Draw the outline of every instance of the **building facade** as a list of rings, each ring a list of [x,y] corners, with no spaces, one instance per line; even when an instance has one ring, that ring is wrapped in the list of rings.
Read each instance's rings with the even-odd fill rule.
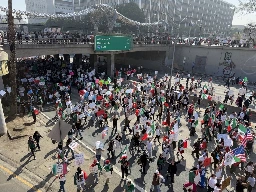
[[[26,0],[27,11],[51,13],[66,13],[80,11],[93,5],[98,4],[107,4],[113,7],[125,3],[134,2],[144,11],[146,22],[151,23],[159,21],[165,21],[168,25],[168,29],[174,33],[178,33],[177,28],[180,28],[179,33],[186,36],[198,36],[209,35],[224,34],[228,32],[232,26],[232,22],[235,9],[234,5],[228,3],[222,0]]]

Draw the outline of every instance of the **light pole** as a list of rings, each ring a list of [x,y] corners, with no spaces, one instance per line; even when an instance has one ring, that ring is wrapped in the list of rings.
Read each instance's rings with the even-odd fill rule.
[[[169,84],[171,88],[172,79],[173,69],[173,68],[175,56],[176,46],[176,40],[178,37],[180,32],[180,28],[181,24],[185,19],[189,18],[189,16],[187,16],[184,18],[178,23],[178,32],[177,36],[174,40],[173,53],[172,58],[171,71]],[[175,24],[177,25],[176,23],[172,23]]]

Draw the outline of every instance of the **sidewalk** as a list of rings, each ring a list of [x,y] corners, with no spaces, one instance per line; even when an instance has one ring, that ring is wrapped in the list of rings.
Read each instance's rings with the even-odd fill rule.
[[[42,126],[43,122],[43,119],[38,118],[38,122],[34,125],[26,127],[26,134],[32,135],[34,131],[38,131],[43,137],[40,142],[41,151],[36,151],[36,160],[30,157],[27,144],[28,136],[13,140],[9,140],[7,136],[0,137],[1,146],[0,155],[0,160],[10,165],[14,168],[13,174],[9,176],[10,179],[16,176],[21,176],[26,173],[26,176],[30,179],[32,184],[36,184],[28,191],[35,191],[39,190],[43,192],[46,191],[51,192],[49,191],[55,192],[59,190],[59,179],[54,176],[51,171],[53,164],[57,162],[57,158],[56,152],[57,144],[52,144],[51,140],[47,136],[49,132],[49,127]],[[89,166],[91,165],[94,158],[94,154],[87,150],[83,147],[79,145],[75,153],[83,153],[85,158],[84,163],[81,167],[89,176],[86,183],[87,188],[86,191],[123,191],[123,184],[119,175],[113,172],[112,177],[109,185],[105,185],[105,181],[106,181],[104,173],[99,177],[99,182],[97,185],[93,183],[94,178],[89,171]],[[71,171],[67,174],[65,188],[67,192],[71,192],[76,191],[76,187],[74,184],[74,179],[73,177],[76,171],[77,167],[75,164],[74,160],[70,160],[68,167]],[[25,118],[26,120],[30,120],[29,118]]]

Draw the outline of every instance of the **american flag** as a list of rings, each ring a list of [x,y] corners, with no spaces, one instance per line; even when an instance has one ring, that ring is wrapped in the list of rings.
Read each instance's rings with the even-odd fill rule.
[[[242,163],[243,162],[246,162],[246,158],[244,146],[242,145],[241,145],[233,150],[232,151],[231,153],[236,157],[240,159]]]
[[[245,148],[246,146],[246,144],[248,140],[253,140],[253,136],[248,128],[247,132],[246,132],[244,137],[242,141],[242,144]]]

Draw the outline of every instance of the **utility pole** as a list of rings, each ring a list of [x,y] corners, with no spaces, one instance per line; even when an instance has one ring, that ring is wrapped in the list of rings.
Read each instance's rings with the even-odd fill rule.
[[[9,73],[9,77],[8,79],[9,85],[11,88],[9,104],[10,102],[10,110],[9,117],[15,118],[15,117],[17,113],[17,93],[16,70],[16,57],[15,40],[15,36],[14,19],[12,11],[12,0],[8,0],[8,40],[10,48],[10,53],[8,65]]]

